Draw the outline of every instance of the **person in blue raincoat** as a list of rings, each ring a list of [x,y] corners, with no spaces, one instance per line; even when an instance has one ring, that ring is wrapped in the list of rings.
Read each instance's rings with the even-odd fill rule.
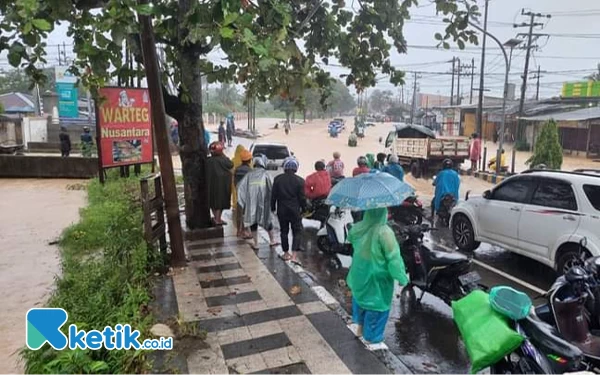
[[[395,177],[401,181],[403,181],[404,175],[404,171],[402,167],[399,163],[399,158],[395,155],[391,155],[388,161],[388,164],[383,167],[382,172],[385,172]]]
[[[437,175],[434,181],[435,188],[435,192],[433,204],[433,207],[436,213],[439,211],[440,205],[443,197],[447,194],[452,194],[457,202],[459,198],[460,178],[457,172],[453,168],[453,162],[449,159],[445,159],[443,162],[443,169]]]

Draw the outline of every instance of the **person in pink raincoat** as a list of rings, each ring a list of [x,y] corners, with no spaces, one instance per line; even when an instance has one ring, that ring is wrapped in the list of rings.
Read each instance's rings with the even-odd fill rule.
[[[481,140],[478,134],[477,133],[473,133],[472,135],[472,139],[469,150],[469,158],[471,162],[471,169],[474,173],[477,169],[477,166],[478,162],[481,157]]]

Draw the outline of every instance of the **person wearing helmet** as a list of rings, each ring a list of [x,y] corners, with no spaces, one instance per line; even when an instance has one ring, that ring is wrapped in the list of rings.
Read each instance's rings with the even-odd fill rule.
[[[435,191],[432,210],[436,213],[439,211],[441,201],[445,195],[450,194],[454,197],[455,201],[458,201],[459,197],[460,179],[459,175],[453,168],[453,163],[451,159],[445,159],[443,162],[443,168],[436,176],[434,181]]]
[[[358,165],[353,171],[353,177],[366,173],[370,173],[370,169],[368,166],[368,162],[366,157],[364,156],[360,156],[357,160],[357,165]]]
[[[383,171],[383,170],[385,166],[385,161],[387,157],[388,156],[384,153],[378,153],[376,156],[376,160],[373,164],[373,169],[380,170],[378,171]]]
[[[245,229],[243,222],[243,210],[239,207],[237,199],[237,187],[242,179],[252,170],[252,155],[243,145],[238,145],[236,149],[234,157],[232,160],[234,167],[232,186],[232,207],[235,209],[234,213],[234,217],[237,229],[237,236],[246,239],[251,239],[252,237],[250,233]]]
[[[307,177],[305,183],[304,188],[304,192],[306,197],[311,200],[325,199],[328,195],[331,189],[331,178],[329,174],[325,169],[325,165],[324,161],[317,161],[315,164],[315,172]]]
[[[226,223],[222,221],[222,211],[231,208],[231,187],[233,162],[223,154],[224,145],[220,142],[212,142],[209,147],[211,157],[207,159],[207,180],[209,199],[209,205],[213,213],[215,225],[225,225]]]
[[[298,264],[297,252],[302,251],[301,246],[302,232],[303,230],[301,213],[306,210],[306,200],[304,192],[305,180],[296,174],[300,163],[293,157],[288,157],[283,164],[284,173],[277,176],[274,181],[273,186],[273,192],[271,198],[271,211],[276,212],[280,226],[281,240],[282,249],[284,252],[283,259],[287,261],[289,260]],[[289,254],[290,247],[288,238],[290,227],[293,235],[292,246],[292,255]]]
[[[83,134],[81,134],[80,139],[81,143],[80,146],[82,152],[82,156],[85,157],[90,157],[92,156],[93,142],[93,138],[90,132],[90,128],[88,126],[84,126],[83,129]]]
[[[59,136],[61,155],[63,157],[69,157],[72,146],[70,137],[65,126],[61,126]]]
[[[344,176],[344,164],[342,160],[341,162],[341,154],[338,152],[334,152],[333,155],[333,160],[328,163],[326,167],[326,168],[330,175],[332,179],[336,179],[343,178]]]
[[[395,155],[391,155],[388,160],[388,165],[384,166],[382,172],[388,173],[389,174],[395,177],[401,181],[403,181],[404,176],[404,172],[403,167],[399,164],[399,160],[397,156]]]
[[[268,232],[271,246],[276,246],[277,244],[274,239],[271,209],[270,208],[273,183],[271,176],[266,169],[268,160],[265,155],[260,154],[255,156],[253,160],[254,168],[244,176],[237,186],[237,193],[238,205],[243,213],[243,222],[245,227],[250,229],[253,239],[252,248],[258,251],[258,227],[260,226]]]

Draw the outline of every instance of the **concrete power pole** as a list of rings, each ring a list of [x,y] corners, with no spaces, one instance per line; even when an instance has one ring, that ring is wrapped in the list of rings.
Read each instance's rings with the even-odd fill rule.
[[[482,135],[483,117],[483,102],[484,88],[485,58],[485,54],[487,34],[488,7],[489,0],[485,0],[484,18],[483,31],[482,50],[480,72],[480,77],[479,92],[477,112],[477,133]]]
[[[410,123],[413,124],[415,111],[416,111],[417,91],[417,82],[418,76],[416,72],[414,74],[413,93],[413,94],[410,117]]]
[[[457,97],[456,104],[459,105],[461,104],[461,93],[460,87],[461,67],[461,63],[459,58],[457,58]]]
[[[474,62],[474,58],[472,58],[471,67],[471,78],[470,93],[470,97],[469,104],[472,104],[473,98],[473,92],[474,74],[474,68],[475,70]]]
[[[451,106],[454,105],[454,82],[455,64],[456,59],[454,56],[452,59],[452,78],[451,89],[450,104]]]
[[[540,13],[526,12],[522,9],[521,15],[530,17],[529,23],[522,23],[518,25],[516,24],[512,26],[517,27],[528,27],[529,29],[527,36],[527,41],[525,63],[521,91],[519,106],[519,116],[523,116],[525,98],[529,65],[531,54],[533,35],[533,28],[536,26],[543,26],[543,23],[536,23],[534,19],[543,17],[547,18],[551,18],[551,15],[545,15]],[[517,140],[521,140],[524,135],[522,123],[520,119],[517,134]]]

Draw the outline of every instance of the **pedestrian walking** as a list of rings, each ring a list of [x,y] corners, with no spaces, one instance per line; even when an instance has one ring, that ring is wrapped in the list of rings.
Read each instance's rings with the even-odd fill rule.
[[[232,147],[233,136],[235,132],[235,127],[233,114],[229,114],[226,121],[226,134],[228,147]]]
[[[296,174],[300,163],[293,157],[288,157],[283,164],[284,173],[277,176],[274,181],[273,186],[273,192],[271,198],[271,210],[277,213],[278,220],[280,225],[281,241],[282,250],[284,251],[283,259],[287,261],[289,260],[297,264],[300,264],[297,258],[297,252],[302,251],[301,246],[302,233],[303,229],[302,222],[302,213],[306,208],[306,199],[304,193],[305,180]],[[292,253],[290,256],[289,234],[291,228],[293,238],[292,243]]]
[[[477,170],[477,166],[481,156],[481,140],[476,132],[472,134],[472,139],[469,150],[469,158],[471,162],[471,168],[472,172],[478,171]]]
[[[238,205],[237,196],[237,188],[240,182],[252,169],[251,163],[252,161],[252,154],[241,145],[238,145],[233,159],[234,169],[232,185],[233,185],[232,196],[232,206],[234,209],[234,218],[237,230],[237,236],[246,239],[251,239],[252,237],[250,233],[246,229],[243,223],[243,209]]]
[[[226,141],[226,132],[223,121],[220,121],[220,123],[218,129],[218,141],[224,144],[222,145],[225,145]]]
[[[333,155],[333,160],[330,161],[327,165],[326,169],[329,173],[331,177],[331,178],[336,179],[345,177],[344,176],[344,164],[342,160],[341,162],[341,154],[338,152],[334,152]]]
[[[352,176],[355,177],[361,174],[366,173],[370,173],[371,169],[369,168],[367,164],[368,164],[367,158],[364,156],[360,156],[357,160],[357,166],[353,171]]]
[[[393,231],[387,224],[388,209],[384,208],[378,208],[365,211],[363,220],[352,227],[348,236],[348,240],[352,245],[354,252],[351,266],[347,278],[347,283],[352,293],[352,319],[358,326],[358,335],[369,344],[379,343],[383,341],[385,327],[388,319],[394,291],[394,280],[398,281],[402,286],[407,285],[408,281],[403,260],[400,253],[400,248]]]
[[[258,228],[259,226],[268,231],[271,246],[279,245],[274,239],[272,219],[272,214],[270,209],[273,184],[270,174],[266,171],[267,161],[265,154],[254,157],[254,168],[246,174],[238,184],[237,191],[238,205],[243,211],[243,221],[245,227],[250,228],[253,238],[252,249],[258,250]]]
[[[171,139],[174,145],[179,145],[179,139],[178,124],[176,120],[173,120],[170,125],[170,131]]]
[[[85,157],[91,157],[92,155],[93,143],[93,138],[90,132],[90,128],[88,126],[84,126],[83,129],[83,134],[81,134],[80,138],[81,144],[80,142],[80,147],[82,152],[82,156]]]
[[[68,133],[66,128],[63,126],[61,126],[59,136],[60,144],[61,156],[64,157],[69,157],[70,155],[71,149],[72,147],[70,137]]]
[[[213,213],[215,225],[225,225],[222,219],[222,211],[231,208],[231,187],[233,162],[223,154],[224,145],[220,142],[212,142],[209,147],[211,157],[207,159],[207,176],[209,199],[209,205]]]

